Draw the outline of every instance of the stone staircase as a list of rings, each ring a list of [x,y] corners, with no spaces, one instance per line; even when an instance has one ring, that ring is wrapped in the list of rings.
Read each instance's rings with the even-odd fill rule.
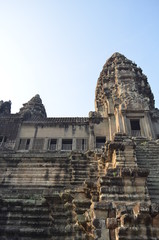
[[[84,183],[87,179],[93,179],[93,180],[97,179],[97,165],[96,158],[95,158],[93,153],[91,152],[89,152],[85,154],[78,153],[74,154],[71,155],[71,166],[72,172],[71,176],[72,176],[71,180],[71,184],[74,185],[80,185]]]
[[[5,239],[10,240],[23,239],[21,240],[30,239],[49,239],[49,230],[51,226],[51,220],[49,216],[49,211],[45,199],[35,199],[35,196],[31,195],[28,194],[27,197],[23,195],[23,197],[21,192],[21,198],[16,195],[9,196],[5,196],[5,198],[1,198],[0,211],[0,238],[1,240]]]
[[[150,172],[147,179],[147,183],[148,189],[152,203],[153,202],[159,203],[159,142],[157,141],[147,141],[139,140],[141,141],[137,141],[136,148],[136,154],[138,166],[142,168],[146,168],[150,170]]]
[[[153,179],[158,180],[157,172],[159,151],[157,142],[145,142],[141,141],[137,143],[135,156],[134,143],[124,137],[121,142],[117,140],[109,145],[108,152],[88,152],[84,154],[79,152],[63,153],[15,153],[10,154],[0,153],[0,240],[38,240],[42,239],[49,240],[104,240],[102,239],[113,240],[118,239],[123,240],[134,239],[157,240],[158,233],[159,210],[157,205],[150,205],[150,203],[145,182],[148,173],[147,168],[152,169],[149,176],[148,181],[149,191],[155,204],[157,196],[158,186]],[[137,156],[138,167],[136,163],[136,156]]]
[[[90,209],[90,215],[93,216],[91,223],[93,227],[93,233],[94,239],[121,240],[156,240],[159,233],[158,220],[159,220],[158,205],[152,205],[149,199],[145,182],[148,175],[147,169],[142,167],[140,169],[137,165],[136,160],[135,146],[132,140],[128,139],[124,136],[117,136],[113,142],[109,144],[107,148],[108,150],[105,155],[105,165],[101,155],[98,160],[98,182],[90,184],[90,193],[93,193],[94,189],[99,193],[99,199],[94,200],[91,198],[92,202]],[[118,137],[120,141],[117,138]]]
[[[36,240],[40,239],[51,240],[76,240],[82,240],[86,239],[83,226],[83,217],[87,209],[90,205],[90,200],[82,197],[85,195],[83,185],[86,180],[92,178],[94,179],[96,174],[96,164],[93,157],[88,154],[77,153],[56,154],[39,154],[27,153],[25,154],[17,153],[15,154],[8,155],[2,154],[0,156],[0,240]]]

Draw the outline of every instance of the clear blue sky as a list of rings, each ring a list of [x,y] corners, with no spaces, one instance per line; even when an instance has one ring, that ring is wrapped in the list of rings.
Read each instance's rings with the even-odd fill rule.
[[[20,107],[37,93],[40,94],[48,115],[53,117],[60,116],[87,116],[89,111],[94,110],[94,103],[96,83],[105,61],[115,52],[120,52],[140,66],[147,77],[155,97],[156,105],[159,109],[159,0],[0,0],[0,92],[0,100],[12,100],[12,113],[18,112]]]

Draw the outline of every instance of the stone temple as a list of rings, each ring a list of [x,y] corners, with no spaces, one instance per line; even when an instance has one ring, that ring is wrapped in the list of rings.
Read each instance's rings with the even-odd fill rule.
[[[23,105],[19,112],[11,115],[11,102],[0,101],[0,240],[159,240],[159,234],[159,110],[154,107],[154,97],[146,77],[138,66],[120,53],[114,53],[106,62],[99,76],[95,92],[95,111],[89,113],[88,117],[47,118],[46,111],[39,94]]]

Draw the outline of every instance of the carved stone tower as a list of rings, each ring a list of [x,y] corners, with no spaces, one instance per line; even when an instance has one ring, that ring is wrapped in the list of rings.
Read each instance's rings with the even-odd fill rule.
[[[150,113],[154,108],[154,97],[152,93],[151,89],[148,83],[147,78],[142,72],[141,68],[136,66],[136,64],[129,60],[123,55],[119,53],[114,53],[107,61],[105,64],[97,82],[95,98],[95,110],[100,113],[103,117],[108,118],[110,139],[112,139],[113,134],[118,132],[125,133],[131,136],[141,136],[151,138],[155,137],[151,119]]]

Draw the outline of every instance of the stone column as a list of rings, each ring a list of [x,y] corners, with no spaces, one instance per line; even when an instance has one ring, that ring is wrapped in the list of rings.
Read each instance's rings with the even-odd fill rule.
[[[57,145],[57,149],[58,151],[62,150],[62,138],[58,138]]]
[[[34,139],[35,138],[30,138],[29,150],[32,150],[33,149]]]
[[[109,133],[109,137],[110,139],[108,140],[112,140],[113,135],[112,130],[111,117],[110,115],[108,119]]]
[[[30,149],[28,150],[33,149],[34,142],[37,136],[38,129],[38,125],[35,125],[35,129],[34,136],[30,144],[29,148]]]
[[[73,151],[76,150],[76,138],[73,138],[72,141],[72,149]]]
[[[20,135],[19,137],[20,133],[22,124],[20,123],[18,127],[17,138],[15,144],[15,148],[14,146],[15,150],[18,150],[20,139]]]
[[[48,150],[48,144],[49,138],[45,138],[44,141],[44,145],[43,150],[46,151]]]
[[[119,132],[124,133],[123,121],[123,117],[121,111],[118,111],[120,110],[116,108],[115,110],[115,114],[116,126],[116,132]]]
[[[89,127],[89,150],[93,150],[95,147],[95,139],[94,130],[94,126],[92,123]]]
[[[148,112],[145,112],[144,116],[145,124],[144,125],[145,129],[146,137],[153,138],[155,138],[154,130],[153,129],[152,122],[150,116]]]
[[[121,111],[122,118],[123,132],[127,134],[129,134],[128,130],[127,123],[126,113],[123,111]]]

